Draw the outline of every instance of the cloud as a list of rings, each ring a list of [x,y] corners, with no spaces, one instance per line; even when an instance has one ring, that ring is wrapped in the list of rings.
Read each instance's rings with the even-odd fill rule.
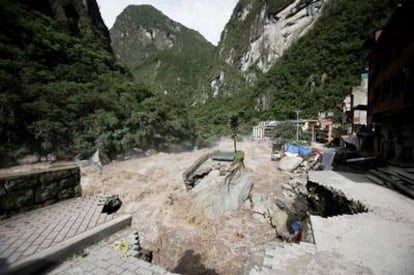
[[[216,45],[220,39],[220,35],[230,17],[237,2],[237,0],[134,0],[97,0],[103,18],[108,28],[111,28],[115,21],[117,15],[118,15],[129,5],[151,4],[172,19],[192,29],[199,31],[207,40]]]

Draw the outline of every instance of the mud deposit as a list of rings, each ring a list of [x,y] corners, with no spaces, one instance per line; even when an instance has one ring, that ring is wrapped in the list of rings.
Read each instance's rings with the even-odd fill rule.
[[[123,204],[119,212],[133,214],[133,229],[139,232],[142,246],[154,251],[153,261],[171,271],[183,274],[240,274],[244,263],[252,250],[270,241],[276,241],[275,230],[262,215],[249,210],[260,210],[249,201],[235,210],[215,216],[207,215],[205,206],[199,204],[193,191],[187,192],[181,174],[196,160],[210,150],[205,149],[192,152],[173,154],[160,153],[150,157],[112,163],[100,171],[95,167],[89,166],[82,168],[82,186],[84,195],[103,193],[119,194]],[[251,194],[262,199],[264,205],[282,193],[282,183],[289,181],[289,173],[278,171],[274,162],[270,161],[270,145],[264,143],[245,142],[238,144],[238,149],[245,151],[245,167],[253,182]],[[231,140],[222,141],[215,149],[231,151],[233,145]]]

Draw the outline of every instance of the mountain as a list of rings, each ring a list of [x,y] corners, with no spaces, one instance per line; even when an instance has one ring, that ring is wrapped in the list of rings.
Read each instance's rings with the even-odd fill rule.
[[[175,22],[150,5],[142,5],[136,6],[130,5],[117,18],[115,24],[110,30],[112,45],[116,58],[129,68],[136,81],[144,83],[159,94],[179,95],[181,99],[192,100],[194,93],[198,86],[201,77],[205,75],[214,53],[214,47],[197,32]]]
[[[241,87],[253,85],[259,74],[266,73],[283,54],[286,49],[310,30],[319,17],[325,5],[325,0],[308,1],[302,0],[240,0],[236,6],[230,19],[222,33],[217,52],[216,61],[211,72],[210,89],[209,96],[216,96],[220,93],[229,94],[235,94]]]
[[[167,144],[192,137],[185,111],[178,103],[172,104],[153,95],[149,91],[133,81],[132,77],[126,69],[116,63],[110,45],[109,32],[102,21],[96,0],[0,0],[0,23],[2,27],[0,33],[0,165],[31,153],[40,156],[53,155],[58,158],[88,157],[98,148],[112,156],[131,147],[148,148],[161,148]]]
[[[208,100],[194,108],[192,116],[197,118],[200,131],[209,131],[217,136],[224,133],[230,117],[238,114],[245,131],[251,130],[250,126],[260,120],[285,119],[294,117],[296,110],[301,110],[304,117],[315,117],[319,111],[335,109],[336,103],[341,102],[352,86],[359,84],[360,73],[367,65],[367,55],[369,51],[365,44],[376,29],[384,25],[395,7],[395,1],[383,0],[368,0],[364,1],[352,0],[240,0],[235,8],[230,20],[222,33],[220,42],[208,76],[199,90]],[[208,129],[203,129],[204,125],[209,125]]]

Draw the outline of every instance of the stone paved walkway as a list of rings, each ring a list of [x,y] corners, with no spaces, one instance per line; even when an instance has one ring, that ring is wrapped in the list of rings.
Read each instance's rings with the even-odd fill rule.
[[[84,198],[81,197],[67,200],[45,207],[17,215],[0,222],[0,272],[7,266],[62,242],[88,230],[114,219],[114,215],[108,215],[102,211],[104,201],[102,197],[95,196]]]
[[[347,274],[371,274],[370,270],[357,264],[345,261],[337,256],[338,255],[318,250],[314,244],[302,242],[300,244],[290,243],[276,243],[271,245],[265,249],[265,254],[262,263],[249,271],[248,275],[272,275],[277,274],[281,275],[302,274],[314,275]]]
[[[121,274],[125,275],[130,274],[151,275],[164,274],[173,274],[158,266],[133,257],[133,252],[130,247],[125,256],[113,247],[115,241],[125,240],[129,243],[130,238],[133,233],[130,229],[124,229],[97,243],[83,250],[73,257],[69,259],[53,270],[48,274],[68,274],[66,275],[75,274],[79,275],[86,274],[95,274],[99,275],[112,274]]]
[[[330,171],[310,171],[308,180],[327,187],[342,191],[347,198],[360,201],[368,208],[369,212],[356,215],[347,215],[325,218],[318,216],[311,216],[313,230],[318,251],[336,255],[338,261],[346,261],[355,263],[366,268],[374,274],[405,274],[410,275],[414,274],[414,200],[404,196],[393,190],[371,183],[364,175]]]
[[[341,191],[349,199],[358,200],[368,208],[369,212],[353,215],[343,215],[325,218],[318,216],[310,216],[316,244],[302,243],[298,244],[278,243],[270,243],[264,248],[264,252],[260,251],[252,256],[246,274],[252,275],[275,274],[310,274],[314,275],[327,274],[401,274],[412,275],[414,270],[414,201],[392,190],[370,183],[364,175],[328,171],[309,171],[309,180],[320,185]]]

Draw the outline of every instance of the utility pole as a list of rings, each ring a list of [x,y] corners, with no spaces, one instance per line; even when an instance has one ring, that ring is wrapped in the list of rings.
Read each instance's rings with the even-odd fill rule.
[[[296,130],[296,141],[298,144],[299,138],[299,115],[300,111],[299,110],[295,111],[296,113],[296,127],[297,125]]]
[[[230,124],[232,131],[232,137],[234,141],[234,151],[236,154],[237,150],[236,143],[238,132],[238,128],[239,124],[238,117],[236,116],[232,116],[230,120]]]

